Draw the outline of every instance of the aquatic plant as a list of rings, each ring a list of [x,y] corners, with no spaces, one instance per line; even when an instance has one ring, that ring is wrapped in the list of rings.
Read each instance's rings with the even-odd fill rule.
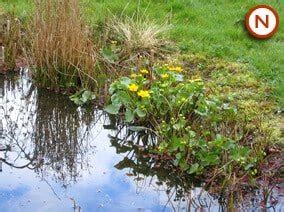
[[[112,137],[111,142],[112,146],[116,148],[116,152],[123,155],[123,159],[114,166],[118,169],[127,171],[127,176],[131,176],[139,187],[145,185],[145,176],[151,176],[154,180],[158,179],[155,185],[166,187],[167,194],[177,202],[181,201],[189,203],[188,209],[193,202],[196,197],[202,206],[207,204],[204,204],[205,199],[201,198],[201,195],[209,194],[211,196],[220,203],[221,202],[223,207],[220,211],[231,211],[240,208],[244,209],[250,204],[249,201],[253,199],[254,204],[256,203],[255,199],[260,198],[261,207],[270,207],[273,205],[277,205],[277,191],[278,187],[276,185],[280,182],[276,180],[276,176],[270,177],[263,172],[270,173],[271,176],[273,172],[281,166],[280,158],[275,160],[276,155],[272,156],[274,157],[273,162],[268,170],[262,166],[262,176],[256,175],[258,179],[256,183],[249,186],[245,179],[240,179],[241,183],[238,184],[238,189],[231,189],[231,187],[223,189],[222,183],[216,182],[211,186],[207,186],[207,182],[212,178],[212,174],[209,169],[205,177],[199,177],[180,170],[178,166],[173,162],[172,158],[165,154],[163,155],[158,155],[154,153],[151,147],[154,142],[155,144],[156,137],[147,129],[133,130],[133,126],[124,125],[124,127],[120,127],[116,135]],[[260,195],[256,197],[256,192]],[[201,189],[197,191],[196,187]],[[196,208],[203,208],[201,206]]]
[[[241,179],[248,177],[254,178],[260,171],[260,164],[269,152],[267,148],[280,138],[275,122],[278,120],[273,116],[273,100],[263,99],[269,93],[265,83],[257,80],[251,72],[237,64],[227,64],[223,62],[208,64],[206,69],[199,60],[196,67],[191,70],[174,65],[165,65],[154,67],[150,70],[142,70],[138,73],[134,73],[129,77],[122,77],[110,85],[111,103],[104,109],[110,114],[124,114],[124,120],[132,125],[143,127],[139,130],[148,128],[157,135],[157,143],[151,147],[154,154],[170,157],[173,163],[182,171],[195,176],[209,176],[208,184],[215,183],[220,179],[223,186],[229,184],[233,186]],[[180,61],[184,64],[192,58],[184,56]]]
[[[28,31],[28,35],[30,42],[27,55],[29,55],[35,81],[42,86],[48,87],[55,89],[75,87],[84,88],[93,90],[97,88],[97,82],[96,77],[99,73],[95,71],[96,59],[96,51],[88,28],[82,19],[78,0],[65,0],[61,1],[53,0],[35,0],[35,10]]]
[[[80,106],[85,104],[95,99],[95,97],[96,97],[94,93],[88,90],[84,89],[83,89],[79,91],[69,97],[71,101],[73,101],[75,104]]]
[[[2,64],[2,69],[5,69],[5,71],[9,70],[13,70],[19,66],[19,65],[23,66],[23,64],[17,64],[17,63],[22,55],[23,56],[22,48],[22,44],[20,43],[24,41],[22,30],[23,25],[22,21],[18,18],[16,16],[13,12],[7,13],[1,13],[1,10],[0,13],[0,46],[3,46],[3,60],[4,64]]]

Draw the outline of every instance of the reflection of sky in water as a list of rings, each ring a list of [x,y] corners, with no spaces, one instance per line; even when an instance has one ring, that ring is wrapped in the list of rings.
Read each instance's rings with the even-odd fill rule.
[[[130,208],[146,208],[155,209],[166,200],[164,196],[159,197],[154,190],[144,191],[140,194],[136,194],[136,186],[124,173],[114,169],[113,167],[122,157],[115,154],[114,149],[108,147],[107,137],[105,133],[101,133],[96,140],[98,146],[95,154],[90,158],[89,162],[94,165],[90,172],[86,171],[82,171],[82,177],[78,183],[64,190],[59,183],[55,183],[47,180],[50,185],[43,181],[32,171],[11,169],[5,165],[3,168],[3,173],[1,173],[0,188],[1,198],[0,202],[1,210],[14,211],[29,211],[36,208],[45,211],[51,210],[56,211],[61,211],[66,208],[71,210],[72,202],[69,198],[74,198],[78,205],[82,206],[85,211],[91,211],[95,208],[103,210],[117,208],[126,210]],[[61,200],[58,199],[52,190],[53,190]]]
[[[56,142],[67,142],[73,132],[72,124],[79,124],[75,127],[80,148],[76,151],[75,166],[72,162],[72,158],[67,159],[63,157],[58,161],[49,151],[61,151],[55,148],[46,149],[40,157],[35,158],[35,165],[43,159],[44,163],[33,171],[27,168],[19,169],[3,164],[3,170],[0,174],[0,211],[73,211],[74,204],[81,207],[83,211],[136,211],[140,210],[145,211],[171,211],[172,206],[168,201],[168,197],[163,186],[157,186],[154,179],[147,178],[136,183],[131,177],[126,176],[127,170],[118,170],[113,166],[123,159],[123,155],[116,154],[116,148],[110,147],[109,134],[114,134],[114,131],[104,129],[103,125],[109,122],[105,116],[101,116],[100,110],[94,116],[94,120],[87,124],[81,120],[84,113],[82,109],[73,110],[70,102],[61,102],[67,106],[60,109],[70,115],[65,119],[63,115],[63,124],[73,119],[78,113],[78,121],[62,127],[68,128],[65,137],[58,137]],[[5,94],[0,100],[0,116],[4,126],[6,139],[0,139],[0,145],[10,144],[12,151],[8,151],[6,155],[0,151],[0,157],[4,157],[10,162],[20,165],[26,164],[25,154],[18,155],[22,147],[27,154],[35,155],[35,143],[40,141],[42,132],[34,132],[39,128],[44,131],[46,127],[55,127],[46,122],[42,126],[37,122],[38,116],[37,110],[40,100],[48,105],[53,98],[38,100],[38,91],[32,87],[29,81],[23,77],[14,83],[3,80],[0,75],[0,91]],[[75,167],[74,173],[80,173],[76,178],[76,183],[71,182],[66,164],[71,164]],[[173,202],[175,208],[183,208],[185,203]],[[42,115],[51,108],[43,108]],[[211,210],[218,210],[218,206],[211,206]],[[63,181],[60,173],[66,173]],[[54,102],[59,101],[54,94]],[[84,133],[89,125],[88,134]],[[51,113],[56,113],[54,108]]]

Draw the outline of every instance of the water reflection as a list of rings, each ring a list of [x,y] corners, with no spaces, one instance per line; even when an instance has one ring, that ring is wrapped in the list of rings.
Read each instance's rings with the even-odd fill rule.
[[[80,169],[88,169],[89,166],[88,161],[85,157],[86,154],[92,147],[86,138],[89,136],[90,129],[96,120],[99,120],[101,114],[79,109],[72,105],[70,106],[70,102],[65,98],[58,96],[55,97],[50,95],[45,92],[39,91],[38,93],[37,116],[35,123],[35,146],[33,154],[44,164],[35,170],[43,175],[47,175],[53,169],[54,179],[61,181],[64,186],[66,186],[71,182],[76,183],[80,174]],[[48,166],[48,170],[41,168]]]
[[[210,195],[203,187],[203,181],[191,178],[190,176],[179,171],[172,162],[171,158],[169,158],[158,156],[152,153],[152,151],[145,147],[149,145],[149,141],[152,146],[155,142],[155,136],[149,132],[142,130],[138,132],[126,127],[120,129],[116,135],[111,138],[111,143],[116,149],[117,153],[127,153],[123,160],[114,166],[120,170],[127,169],[128,171],[127,175],[132,177],[137,183],[137,187],[143,188],[149,183],[154,187],[161,186],[166,194],[168,199],[164,207],[170,206],[174,211],[178,211],[182,210],[189,211],[196,209],[211,211],[213,210],[226,211],[226,208],[224,199],[218,196]]]
[[[26,71],[22,70],[21,76],[13,75],[7,78],[0,76],[0,158],[2,165],[0,176],[0,211],[69,211],[82,209],[86,211],[147,211],[186,211],[198,208],[207,211],[220,211],[225,210],[222,200],[202,190],[201,185],[202,181],[194,181],[187,176],[179,174],[172,164],[153,155],[144,148],[149,141],[155,143],[155,137],[142,131],[138,133],[125,126],[119,125],[116,119],[107,116],[101,111],[94,108],[78,108],[70,102],[68,98],[33,86]]]
[[[67,98],[59,95],[51,95],[46,91],[35,89],[25,72],[22,77],[18,79],[8,81],[1,79],[0,84],[4,92],[2,99],[2,123],[4,131],[3,136],[5,141],[4,143],[5,149],[10,150],[5,152],[5,159],[1,159],[4,163],[15,168],[26,168],[33,169],[44,178],[52,174],[54,180],[60,181],[64,187],[71,183],[76,183],[82,169],[88,169],[88,161],[85,157],[86,153],[91,147],[86,138],[89,134],[89,130],[92,125],[93,120],[98,120],[99,113],[95,113],[77,108],[69,102]]]
[[[161,186],[166,189],[163,191],[167,194],[168,200],[165,206],[169,205],[175,211],[185,210],[190,211],[196,209],[203,211],[226,211],[235,209],[244,210],[269,210],[276,211],[281,210],[283,202],[281,191],[281,186],[275,186],[267,185],[255,191],[251,189],[236,191],[233,196],[229,195],[220,188],[210,189],[206,187],[206,182],[201,178],[192,178],[192,176],[178,170],[169,156],[161,156],[156,154],[149,147],[155,147],[156,140],[154,135],[148,130],[141,130],[140,127],[129,127],[125,126],[120,128],[115,136],[111,136],[111,144],[115,147],[118,154],[124,153],[126,155],[115,167],[120,170],[128,170],[127,176],[132,176],[137,183],[137,186],[142,188],[150,182],[153,186]],[[266,194],[265,189],[271,190]]]

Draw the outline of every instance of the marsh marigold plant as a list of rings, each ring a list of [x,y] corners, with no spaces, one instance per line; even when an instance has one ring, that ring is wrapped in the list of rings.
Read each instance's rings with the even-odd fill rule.
[[[200,175],[204,174],[208,169],[213,170],[222,169],[222,174],[226,173],[230,175],[231,170],[235,170],[238,175],[246,174],[255,175],[258,162],[264,157],[264,153],[263,149],[257,150],[258,146],[251,148],[251,143],[246,144],[242,142],[248,131],[240,131],[236,133],[236,125],[232,124],[239,122],[240,118],[238,113],[238,109],[234,104],[234,98],[229,96],[224,98],[221,91],[219,95],[216,91],[217,85],[211,82],[206,82],[198,75],[190,75],[180,66],[170,66],[166,65],[158,68],[153,68],[150,76],[148,70],[142,69],[139,74],[133,73],[128,77],[122,77],[111,84],[109,91],[111,95],[111,104],[104,109],[111,114],[124,114],[123,118],[126,123],[151,128],[151,132],[155,132],[157,139],[156,145],[152,147],[151,152],[158,154],[171,156],[173,164],[189,174]]]

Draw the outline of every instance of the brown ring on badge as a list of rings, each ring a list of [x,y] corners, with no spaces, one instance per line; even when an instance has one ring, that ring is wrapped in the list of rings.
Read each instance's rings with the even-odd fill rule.
[[[266,5],[257,5],[249,10],[249,11],[246,15],[245,20],[245,24],[247,29],[251,35],[257,38],[262,39],[266,39],[271,37],[277,32],[279,25],[280,19],[279,21],[279,16],[276,10],[270,6]],[[257,9],[259,9],[260,8],[265,8],[271,11],[274,15],[276,20],[276,24],[273,30],[269,33],[265,35],[261,35],[254,32],[251,28],[249,24],[249,20],[252,13]]]

